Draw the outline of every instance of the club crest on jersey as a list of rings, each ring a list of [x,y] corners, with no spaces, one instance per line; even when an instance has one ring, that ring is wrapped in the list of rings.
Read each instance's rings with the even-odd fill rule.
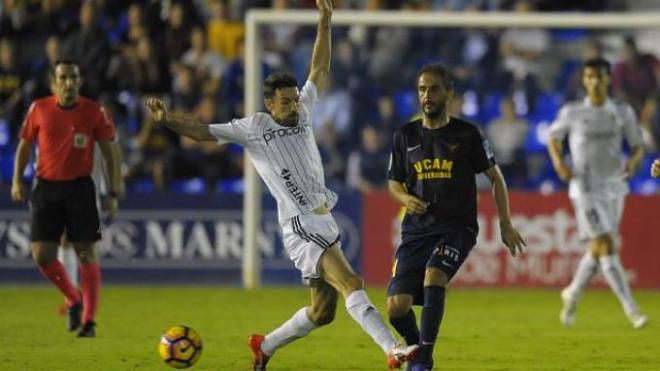
[[[458,150],[459,146],[459,143],[442,143],[446,146],[450,153],[454,153]]]
[[[304,195],[297,184],[293,176],[293,175],[289,169],[284,168],[281,172],[280,177],[285,181],[284,184],[287,189],[287,191],[291,194],[298,204],[302,206],[307,205],[307,201]]]
[[[278,137],[282,137],[306,133],[307,128],[308,124],[303,126],[299,126],[291,127],[276,129],[266,129],[264,133],[263,132],[263,137],[267,145],[268,143],[274,139]]]
[[[74,148],[78,148],[83,149],[87,147],[87,135],[80,133],[75,133],[74,136],[73,140],[73,144]]]

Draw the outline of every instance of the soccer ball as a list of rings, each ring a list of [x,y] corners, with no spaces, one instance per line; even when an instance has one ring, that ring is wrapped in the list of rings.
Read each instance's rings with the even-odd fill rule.
[[[190,367],[196,363],[201,356],[202,350],[202,343],[201,338],[195,330],[187,326],[182,325],[178,325],[167,330],[161,337],[158,347],[159,354],[166,363],[171,367],[181,369]]]

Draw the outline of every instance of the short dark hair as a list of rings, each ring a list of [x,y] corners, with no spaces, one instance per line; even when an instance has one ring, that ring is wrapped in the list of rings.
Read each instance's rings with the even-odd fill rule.
[[[611,66],[609,62],[605,59],[601,57],[595,57],[597,58],[592,58],[585,61],[582,66],[582,71],[583,73],[586,68],[591,68],[600,69],[604,70],[608,75],[611,75]]]
[[[51,66],[50,71],[50,77],[53,78],[55,77],[55,71],[58,65],[74,65],[80,68],[78,62],[73,59],[69,58],[62,58],[64,59],[59,59]]]
[[[277,72],[268,76],[264,82],[263,88],[263,92],[264,98],[268,99],[272,99],[275,95],[277,90],[282,88],[297,87],[297,80],[295,76],[287,72]]]
[[[418,84],[420,78],[423,74],[428,73],[435,74],[439,76],[446,91],[453,91],[453,80],[451,74],[447,68],[443,64],[439,63],[435,63],[431,64],[426,64],[418,71],[417,75],[416,84]]]

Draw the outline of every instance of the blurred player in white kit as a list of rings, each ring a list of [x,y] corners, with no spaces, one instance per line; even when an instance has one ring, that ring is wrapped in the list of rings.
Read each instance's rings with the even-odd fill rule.
[[[616,101],[608,96],[611,78],[609,62],[601,58],[586,60],[582,68],[582,82],[587,94],[583,102],[572,102],[563,106],[550,130],[549,152],[554,168],[562,180],[569,182],[569,195],[575,211],[580,239],[588,241],[588,248],[581,260],[571,283],[561,293],[563,307],[560,313],[560,320],[566,327],[575,324],[578,301],[584,289],[600,268],[608,284],[619,300],[627,317],[634,328],[642,328],[649,320],[640,310],[632,295],[618,253],[616,243],[620,222],[624,208],[624,200],[629,190],[627,181],[636,171],[644,155],[641,133],[634,111],[629,104]],[[563,141],[567,137],[573,166],[565,164],[563,154]],[[621,160],[623,138],[632,150],[625,164]]]

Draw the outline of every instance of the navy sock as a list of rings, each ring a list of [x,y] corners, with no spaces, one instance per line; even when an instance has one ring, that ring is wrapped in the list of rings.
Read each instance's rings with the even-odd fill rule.
[[[424,289],[424,305],[421,318],[420,349],[420,353],[418,357],[419,362],[428,367],[432,367],[433,363],[433,348],[438,335],[440,326],[444,312],[445,292],[445,288],[437,286],[426,286]]]
[[[389,321],[397,331],[405,340],[407,345],[418,344],[420,336],[419,329],[418,330],[414,312],[411,308],[403,317],[393,318],[395,317],[390,317]]]

